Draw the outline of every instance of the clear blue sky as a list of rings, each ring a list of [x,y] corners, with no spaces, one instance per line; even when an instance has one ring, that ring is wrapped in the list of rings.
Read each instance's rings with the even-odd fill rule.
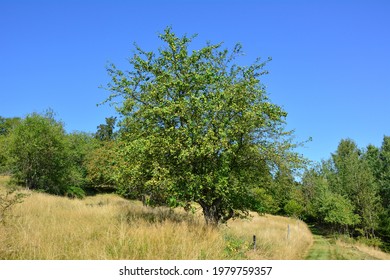
[[[52,108],[66,125],[67,131],[81,131],[94,132],[99,124],[104,122],[104,118],[115,114],[115,110],[107,105],[99,107],[95,106],[110,94],[98,86],[106,84],[109,80],[105,67],[111,61],[120,68],[127,69],[126,59],[131,56],[134,41],[147,50],[155,50],[162,44],[156,37],[169,24],[178,35],[199,33],[194,45],[201,48],[207,40],[213,43],[224,42],[225,46],[231,48],[237,41],[242,43],[246,56],[241,60],[244,65],[254,61],[256,57],[273,58],[266,68],[271,72],[263,81],[273,102],[283,107],[288,113],[288,129],[295,129],[296,141],[314,138],[300,152],[310,159],[317,161],[328,157],[342,138],[353,138],[361,148],[371,143],[380,147],[384,135],[390,135],[390,1],[369,0],[365,1],[281,1],[274,0],[242,1],[207,1],[199,0],[153,1],[149,0],[137,1],[100,0],[78,1],[44,1],[0,0],[0,116],[7,117],[20,116]]]

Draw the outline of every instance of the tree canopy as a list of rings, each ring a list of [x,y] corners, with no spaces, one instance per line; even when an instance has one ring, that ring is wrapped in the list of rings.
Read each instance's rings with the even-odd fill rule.
[[[213,224],[225,221],[236,215],[246,214],[248,210],[260,209],[261,205],[255,203],[253,188],[259,185],[261,174],[261,165],[265,164],[271,168],[284,165],[298,164],[301,159],[291,150],[295,147],[290,138],[292,132],[286,131],[284,126],[287,113],[279,106],[271,102],[259,77],[268,73],[264,68],[268,60],[263,62],[259,59],[249,66],[242,66],[235,64],[235,60],[242,54],[240,44],[236,45],[232,51],[222,48],[222,44],[208,44],[199,50],[190,50],[190,44],[196,36],[177,36],[168,28],[159,37],[165,45],[157,53],[145,51],[136,45],[135,53],[129,60],[129,69],[125,71],[119,69],[112,63],[107,70],[112,79],[107,88],[111,93],[108,101],[120,96],[121,103],[117,110],[121,116],[120,128],[122,145],[118,151],[124,162],[119,168],[116,178],[124,192],[147,196],[148,202],[156,204],[163,203],[173,206],[188,206],[195,201],[202,207],[206,222]]]
[[[14,178],[19,182],[23,182],[25,186],[29,188],[46,190],[53,193],[62,193],[67,165],[65,134],[62,124],[53,118],[53,113],[49,113],[43,116],[35,113],[27,116],[19,125],[15,127],[9,137],[9,156],[11,170]]]

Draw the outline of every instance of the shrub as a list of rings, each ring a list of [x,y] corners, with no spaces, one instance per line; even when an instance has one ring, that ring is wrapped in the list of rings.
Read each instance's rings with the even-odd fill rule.
[[[66,192],[66,196],[70,198],[76,198],[81,199],[85,197],[86,195],[85,191],[81,188],[76,186],[72,186],[68,188]]]

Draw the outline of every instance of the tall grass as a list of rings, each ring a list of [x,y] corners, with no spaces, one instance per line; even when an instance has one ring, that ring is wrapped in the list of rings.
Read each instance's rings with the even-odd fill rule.
[[[296,220],[271,216],[256,216],[250,221],[232,221],[226,226],[212,228],[205,226],[202,216],[188,214],[183,211],[173,211],[162,208],[154,209],[142,206],[140,203],[126,200],[111,194],[99,195],[79,200],[53,196],[41,193],[29,192],[23,203],[16,205],[6,224],[0,227],[0,259],[36,259],[40,260],[51,259],[187,259],[300,259],[311,244],[311,235],[305,224],[300,221],[299,228]],[[254,251],[251,243],[254,233],[257,237],[257,247]],[[292,229],[288,241],[286,237],[288,223]]]
[[[33,194],[20,205],[15,208],[13,221],[8,223],[5,232],[7,238],[0,251],[0,257],[7,259],[219,259],[223,254],[223,240],[218,231],[193,224],[184,220],[180,221],[173,221],[168,218],[159,222],[152,222],[142,218],[142,213],[147,216],[148,210],[139,205],[124,200],[112,195],[101,195],[83,200],[73,200],[41,194]],[[135,220],[130,216],[138,212],[141,218]]]
[[[309,229],[305,223],[299,220],[278,216],[265,215],[261,216],[255,215],[251,220],[236,220],[229,223],[229,232],[237,238],[241,240],[247,240],[247,247],[252,249],[246,251],[245,256],[250,259],[275,259],[277,260],[300,259],[304,258],[313,242],[313,238]],[[256,235],[256,246],[253,246],[253,236]]]

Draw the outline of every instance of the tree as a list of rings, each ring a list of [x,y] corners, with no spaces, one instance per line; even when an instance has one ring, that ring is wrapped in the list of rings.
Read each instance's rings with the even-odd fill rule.
[[[296,187],[296,183],[294,179],[292,171],[289,169],[284,167],[284,168],[279,167],[274,177],[274,179],[268,188],[270,193],[271,193],[277,203],[281,211],[279,214],[292,214],[284,212],[285,207],[288,203],[292,204],[291,200],[293,200],[292,195]]]
[[[20,122],[20,118],[4,118],[0,116],[0,174],[3,173],[9,173],[8,160],[9,162],[8,148],[9,144],[8,143],[9,137],[8,137],[10,133]]]
[[[8,171],[7,164],[9,158],[8,155],[8,137],[4,136],[5,135],[0,135],[0,174],[5,173]]]
[[[260,80],[261,76],[267,73],[264,69],[266,62],[261,62],[259,58],[255,63],[245,67],[234,64],[235,59],[241,54],[241,45],[236,45],[232,52],[222,48],[222,44],[208,44],[200,50],[189,50],[190,44],[195,37],[177,37],[170,28],[158,37],[166,44],[157,53],[144,51],[137,45],[133,57],[129,59],[130,70],[126,71],[119,70],[113,63],[107,70],[112,79],[107,88],[111,93],[108,101],[120,96],[122,102],[118,109],[122,117],[120,138],[124,143],[119,152],[127,164],[119,167],[117,179],[125,190],[147,196],[150,202],[166,203],[171,206],[188,206],[192,202],[198,203],[202,208],[206,223],[215,225],[240,214],[246,215],[248,210],[252,208],[255,200],[252,190],[256,184],[256,177],[259,173],[256,167],[259,162],[265,162],[270,166],[278,162],[300,163],[300,159],[292,150],[295,145],[290,141],[291,132],[284,130],[286,112],[280,107],[271,103]]]
[[[318,223],[328,225],[334,230],[343,231],[341,230],[347,231],[349,226],[357,225],[361,218],[355,212],[355,208],[352,202],[347,197],[333,191],[332,192],[331,184],[332,180],[329,180],[329,175],[332,170],[330,161],[323,161],[321,165],[306,171],[303,177],[302,186],[302,193],[304,197],[305,212],[306,218],[313,219]]]
[[[115,174],[117,173],[116,170],[120,164],[126,164],[123,162],[119,162],[117,155],[117,146],[118,142],[111,141],[107,141],[100,145],[94,149],[86,156],[85,163],[86,170],[87,176],[87,180],[96,188],[104,190],[113,189],[116,187]]]
[[[91,155],[98,146],[97,141],[92,134],[81,132],[74,132],[66,135],[66,142],[68,151],[67,153],[67,157],[69,172],[69,177],[68,184],[73,190],[77,190],[79,188],[84,190],[88,187],[90,182],[87,177],[88,173],[87,162]],[[67,194],[71,196],[73,194],[69,193]],[[81,194],[83,192],[80,190]]]
[[[96,133],[95,134],[95,138],[101,141],[107,141],[114,140],[115,136],[114,128],[115,128],[116,121],[116,117],[110,117],[105,119],[106,120],[106,124],[101,124],[97,127],[98,129]]]
[[[390,136],[384,136],[382,144],[379,150],[379,168],[377,168],[375,173],[379,186],[379,191],[381,198],[382,202],[382,206],[384,210],[381,216],[381,226],[380,224],[382,234],[386,236],[389,241],[390,239]]]
[[[380,187],[380,192],[381,196],[383,199],[383,204],[385,208],[390,210],[390,137],[388,136],[384,136],[382,144],[380,150],[379,159],[380,163],[378,164],[380,165],[378,174],[377,175]]]
[[[363,152],[359,150],[355,142],[349,139],[347,139],[340,142],[336,152],[332,156],[336,170],[336,182],[333,186],[334,191],[339,194],[348,197],[353,203],[357,213],[360,216],[361,220],[362,233],[368,237],[374,236],[374,232],[377,228],[379,223],[379,215],[381,211],[378,185],[371,170],[371,164]]]
[[[16,117],[12,118],[5,118],[0,116],[0,136],[9,134],[12,130],[14,128],[20,123],[20,118]]]
[[[349,226],[358,224],[360,220],[359,215],[354,213],[354,207],[350,200],[336,193],[333,193],[327,190],[324,190],[320,197],[320,205],[319,212],[323,221],[330,224],[335,228],[347,230]]]
[[[27,188],[38,189],[57,194],[63,194],[65,190],[68,178],[67,153],[67,149],[63,125],[55,120],[52,113],[48,112],[45,116],[34,113],[28,116],[11,132],[9,142],[9,153],[12,176],[15,180],[24,184]]]

